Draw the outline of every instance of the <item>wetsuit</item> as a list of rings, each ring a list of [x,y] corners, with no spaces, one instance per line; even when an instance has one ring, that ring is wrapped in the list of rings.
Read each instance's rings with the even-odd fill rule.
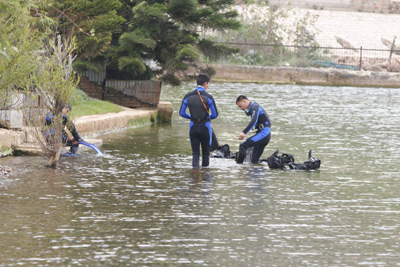
[[[263,152],[265,147],[269,143],[271,136],[271,125],[270,120],[268,115],[260,105],[256,102],[251,102],[246,114],[251,116],[251,120],[247,127],[243,131],[246,135],[250,130],[254,128],[257,130],[255,135],[252,136],[240,145],[238,154],[237,163],[243,163],[246,156],[246,152],[248,148],[253,147],[253,150],[251,162],[254,163],[258,163],[259,159]]]
[[[206,93],[204,88],[198,85],[195,90],[185,95],[180,110],[180,116],[191,120],[189,133],[190,137],[193,158],[192,159],[192,166],[196,168],[199,167],[200,151],[200,144],[202,149],[202,166],[208,166],[209,164],[210,147],[212,142],[212,135],[211,120],[218,117],[218,111],[214,99],[210,94]],[[190,116],[185,110],[189,108]],[[211,114],[207,113],[211,110]],[[200,96],[201,96],[203,101],[201,101]]]
[[[64,129],[63,134],[63,142],[66,143],[67,146],[71,146],[70,150],[71,154],[76,154],[78,150],[79,146],[79,143],[74,144],[75,141],[78,142],[82,139],[81,138],[78,133],[74,124],[68,115],[63,115],[63,124],[73,137],[75,139],[71,141],[68,141],[68,135],[66,131]]]

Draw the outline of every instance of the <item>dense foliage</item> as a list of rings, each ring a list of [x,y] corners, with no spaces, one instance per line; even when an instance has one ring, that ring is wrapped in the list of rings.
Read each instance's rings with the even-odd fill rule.
[[[35,59],[37,55],[37,51],[42,48],[42,44],[41,35],[35,27],[35,23],[34,18],[30,16],[29,9],[33,6],[28,3],[20,3],[20,1],[14,1],[0,0],[0,90],[0,109],[6,109],[18,104],[14,95],[14,89],[24,89],[30,80],[30,74],[35,68]]]
[[[144,1],[134,0],[82,0],[78,1],[68,0],[54,1],[49,10],[49,14],[58,20],[58,30],[65,35],[77,37],[77,46],[78,60],[74,65],[80,70],[90,69],[95,70],[101,70],[106,63],[107,74],[109,78],[127,79],[149,79],[159,74],[164,81],[175,84],[179,83],[179,79],[185,76],[190,68],[196,71],[200,68],[196,63],[201,54],[215,58],[233,52],[234,50],[204,38],[201,33],[207,30],[237,29],[240,25],[236,19],[237,11],[230,11],[229,7],[233,4],[233,0],[157,0]]]
[[[76,53],[78,57],[74,64],[77,69],[90,69],[96,71],[102,70],[105,57],[105,53],[112,43],[113,34],[121,34],[121,25],[124,21],[123,17],[118,15],[118,9],[123,5],[117,0],[60,0],[56,1],[50,0],[49,4],[45,6],[48,16],[52,17],[57,23],[54,29],[56,32],[68,38],[75,37],[76,41]]]

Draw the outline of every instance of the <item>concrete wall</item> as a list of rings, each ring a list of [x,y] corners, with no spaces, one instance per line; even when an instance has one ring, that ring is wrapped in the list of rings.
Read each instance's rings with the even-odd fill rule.
[[[246,66],[211,64],[209,66],[216,70],[216,75],[213,76],[213,80],[219,81],[242,82],[278,83],[310,84],[315,85],[336,86],[387,87],[400,88],[400,73],[390,73],[380,72],[340,70],[334,69],[277,67],[255,66]]]
[[[12,145],[16,144],[20,144],[26,141],[26,132],[22,130],[12,130],[4,129],[0,128],[0,147],[3,146],[11,147]]]
[[[269,0],[269,3],[279,5],[286,6],[289,1],[293,7],[306,8],[314,8],[328,10],[356,11],[371,12],[389,12],[393,0],[289,0],[291,1],[283,0]]]
[[[170,102],[161,101],[157,108],[135,109],[124,108],[122,112],[85,116],[81,117],[76,120],[75,123],[77,130],[82,137],[86,138],[86,137],[123,128],[139,126],[159,122],[172,122],[173,108]],[[29,154],[36,155],[41,153],[35,138],[30,133],[28,128],[23,128],[19,130],[0,129],[0,157],[7,156],[12,153],[12,148],[20,154],[23,155]]]
[[[75,121],[75,125],[78,131],[81,136],[90,136],[94,134],[98,134],[111,131],[118,129],[125,128],[131,125],[137,126],[147,124],[149,124],[157,119],[158,109],[148,109],[144,110],[130,109],[126,109],[118,113],[112,113],[95,115],[85,116],[79,118]]]

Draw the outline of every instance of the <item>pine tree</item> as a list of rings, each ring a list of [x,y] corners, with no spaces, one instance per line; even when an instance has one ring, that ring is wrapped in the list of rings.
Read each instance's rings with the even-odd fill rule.
[[[216,58],[237,51],[203,38],[200,33],[209,30],[237,29],[240,25],[236,19],[237,11],[225,11],[233,4],[233,0],[180,0],[158,1],[131,1],[125,0],[123,4],[124,8],[119,10],[131,10],[131,12],[120,13],[126,19],[125,32],[118,39],[118,46],[110,54],[110,61],[106,72],[116,78],[135,79],[148,79],[157,74],[161,74],[163,81],[174,84],[180,84],[178,77],[184,77],[190,67],[199,69],[197,62],[201,54],[212,58]],[[211,72],[213,70],[200,70]]]
[[[178,77],[184,77],[189,68],[199,69],[197,62],[201,54],[208,57],[215,58],[237,51],[204,38],[201,33],[208,30],[214,30],[237,29],[240,25],[236,19],[237,11],[228,11],[234,0],[149,0],[144,1],[134,0],[62,0],[54,1],[49,11],[52,17],[57,18],[59,22],[58,31],[65,35],[76,37],[77,48],[76,50],[78,57],[75,63],[76,69],[81,70],[86,69],[101,70],[105,62],[107,66],[107,78],[122,79],[150,79],[159,74],[162,80],[175,84],[181,83]],[[211,72],[213,70],[202,70]]]
[[[78,57],[74,65],[79,70],[87,69],[98,70],[102,69],[104,60],[104,53],[110,47],[112,40],[112,35],[116,33],[121,34],[121,25],[125,20],[116,13],[121,6],[120,1],[116,0],[58,0],[56,1],[51,1],[51,4],[47,6],[49,16],[58,20],[57,32],[70,39],[74,37],[76,41],[76,52]]]
[[[72,35],[76,37],[78,58],[75,64],[78,70],[88,69],[100,70],[105,62],[107,63],[107,72],[108,78],[121,79],[150,79],[157,75],[161,75],[164,81],[178,85],[180,81],[177,76],[183,77],[188,69],[192,67],[199,69],[197,62],[201,54],[213,58],[231,53],[235,50],[203,38],[200,34],[207,30],[237,29],[240,23],[235,19],[237,15],[236,11],[226,11],[233,4],[233,0],[167,0],[147,1],[129,0],[83,0],[77,1],[69,0],[53,1],[53,7],[49,9],[52,16],[58,18],[59,22],[58,28],[59,32],[65,35]]]

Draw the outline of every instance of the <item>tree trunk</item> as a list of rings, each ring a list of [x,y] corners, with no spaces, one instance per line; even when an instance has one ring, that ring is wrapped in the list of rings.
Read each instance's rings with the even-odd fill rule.
[[[55,168],[57,165],[58,161],[59,161],[62,149],[63,148],[59,148],[57,152],[53,155],[49,157],[49,161],[47,165],[47,167],[50,167]]]

